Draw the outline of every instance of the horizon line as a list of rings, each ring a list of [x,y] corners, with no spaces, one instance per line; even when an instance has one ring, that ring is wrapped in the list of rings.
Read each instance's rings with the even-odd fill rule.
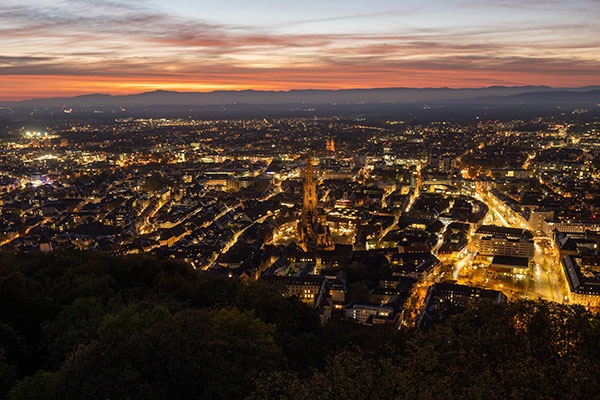
[[[219,89],[203,91],[201,90],[190,91],[158,89],[148,91],[134,92],[121,94],[103,93],[99,92],[93,93],[85,93],[68,96],[45,96],[23,99],[0,99],[0,102],[9,103],[19,103],[40,100],[67,99],[89,96],[100,96],[121,97],[132,96],[162,92],[166,93],[189,94],[233,93],[251,92],[264,93],[277,93],[306,92],[310,91],[317,92],[338,92],[360,90],[390,90],[394,89],[417,90],[476,90],[496,88],[538,88],[561,89],[575,89],[600,88],[600,84],[591,84],[582,86],[560,86],[538,85],[495,85],[471,87],[457,87],[443,86],[435,87],[431,86],[423,87],[394,86],[384,87],[366,87],[344,88],[319,89],[305,88],[302,89],[298,88],[275,90],[257,89]]]

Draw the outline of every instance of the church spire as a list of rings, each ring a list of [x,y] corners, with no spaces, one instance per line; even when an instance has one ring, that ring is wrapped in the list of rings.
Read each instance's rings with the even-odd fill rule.
[[[307,252],[309,248],[313,249],[328,250],[333,249],[335,245],[329,234],[326,224],[326,217],[323,215],[320,219],[317,207],[317,195],[312,162],[312,158],[309,154],[306,159],[306,163],[303,193],[303,205],[301,219],[298,225],[298,233],[299,245]]]
[[[303,214],[311,214],[312,216],[316,216],[317,207],[317,203],[316,184],[314,179],[312,162],[312,158],[309,154],[306,160],[306,164],[304,186],[303,209]]]

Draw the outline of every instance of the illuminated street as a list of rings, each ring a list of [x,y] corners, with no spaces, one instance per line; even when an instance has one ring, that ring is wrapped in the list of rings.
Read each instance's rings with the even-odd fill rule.
[[[558,261],[558,257],[554,248],[550,243],[550,239],[537,239],[534,247],[535,251],[533,261],[533,263],[528,280],[531,284],[526,285],[526,290],[521,290],[521,295],[526,298],[539,298],[550,301],[562,303],[568,295],[568,291],[563,272]],[[489,221],[493,223],[500,223],[502,226],[516,228],[524,228],[525,224],[524,221],[518,221],[514,216],[507,213],[507,208],[496,201],[488,201],[489,196],[481,195],[476,196],[487,204],[489,208]],[[499,284],[491,280],[478,283],[489,288],[497,288]]]

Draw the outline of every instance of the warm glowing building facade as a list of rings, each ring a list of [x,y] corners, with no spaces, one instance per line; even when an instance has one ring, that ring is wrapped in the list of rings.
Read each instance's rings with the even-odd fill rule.
[[[301,218],[298,227],[298,237],[299,245],[304,251],[313,250],[331,250],[336,247],[330,235],[329,228],[327,227],[325,215],[320,216],[318,212],[317,203],[316,183],[314,177],[312,163],[312,158],[308,157],[306,163],[305,178],[303,192],[303,208]]]

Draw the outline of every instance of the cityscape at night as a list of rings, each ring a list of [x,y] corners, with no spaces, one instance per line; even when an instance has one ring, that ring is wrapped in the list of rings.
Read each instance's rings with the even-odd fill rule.
[[[187,1],[29,0],[0,7],[0,399],[600,399],[600,69],[600,3],[594,0],[502,1],[433,1],[423,6],[409,1],[255,2],[230,1],[217,4]]]

